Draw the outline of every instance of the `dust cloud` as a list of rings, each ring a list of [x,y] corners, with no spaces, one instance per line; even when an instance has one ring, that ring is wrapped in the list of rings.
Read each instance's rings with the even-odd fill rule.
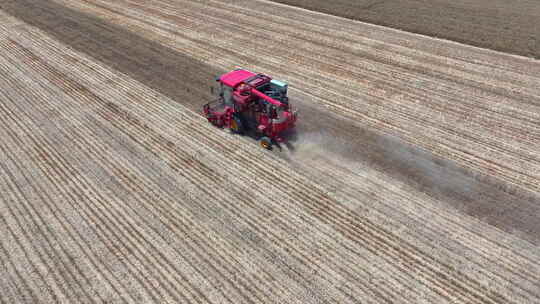
[[[342,117],[336,117],[312,106],[306,107],[305,112],[309,115],[300,117],[296,131],[289,135],[289,142],[281,152],[277,152],[280,156],[289,161],[292,167],[302,168],[310,172],[320,172],[316,178],[321,181],[328,180],[324,170],[344,170],[354,173],[359,173],[367,167],[383,172],[389,176],[405,183],[463,213],[472,216],[509,233],[519,233],[521,238],[540,245],[540,197],[533,193],[527,193],[493,177],[485,176],[460,166],[454,162],[408,143],[399,137],[385,134],[361,126]]]

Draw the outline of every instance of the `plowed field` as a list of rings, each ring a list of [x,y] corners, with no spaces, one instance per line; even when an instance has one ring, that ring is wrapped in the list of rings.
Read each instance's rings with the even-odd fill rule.
[[[0,232],[0,303],[73,303],[77,302],[198,303],[533,303],[540,302],[540,108],[540,63],[531,59],[461,45],[299,9],[265,1],[21,0],[0,2]],[[238,65],[291,82],[290,98],[300,111],[300,124],[289,145],[281,151],[263,151],[251,140],[211,127],[200,114],[201,106],[209,100],[213,77]]]
[[[275,0],[273,1],[347,18],[400,29],[407,31],[460,42],[481,47],[532,57],[540,59],[540,2],[532,0],[507,1],[503,0],[432,0],[428,1],[410,0],[391,1],[377,0],[336,0],[332,1],[294,0]]]

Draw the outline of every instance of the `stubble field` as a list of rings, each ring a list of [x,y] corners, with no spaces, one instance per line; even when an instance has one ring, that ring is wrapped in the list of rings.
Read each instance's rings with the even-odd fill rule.
[[[0,302],[170,302],[225,303],[534,303],[540,301],[539,148],[538,110],[540,65],[537,61],[405,33],[263,1],[107,1],[22,0],[0,2],[0,139],[0,225],[4,233],[0,249],[2,272]],[[301,120],[296,136],[284,151],[263,151],[251,141],[211,127],[197,112],[210,97],[213,76],[238,65],[291,81],[291,99],[300,110]]]

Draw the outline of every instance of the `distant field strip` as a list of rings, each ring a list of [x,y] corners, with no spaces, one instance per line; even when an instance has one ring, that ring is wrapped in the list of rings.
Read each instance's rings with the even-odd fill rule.
[[[411,0],[393,1],[371,0],[344,0],[324,1],[302,0],[273,0],[277,2],[302,7],[311,10],[376,24],[387,26],[434,37],[452,40],[476,46],[540,59],[540,24],[537,17],[540,13],[540,3],[533,0],[508,1],[500,0],[485,1],[481,0],[461,0],[451,1],[441,0],[421,1]]]

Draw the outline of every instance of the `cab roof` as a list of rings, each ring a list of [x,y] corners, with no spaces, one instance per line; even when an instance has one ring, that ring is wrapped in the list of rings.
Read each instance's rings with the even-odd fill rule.
[[[219,79],[222,83],[230,87],[234,87],[240,83],[251,77],[258,75],[254,73],[247,70],[241,69],[237,69],[222,75]]]

